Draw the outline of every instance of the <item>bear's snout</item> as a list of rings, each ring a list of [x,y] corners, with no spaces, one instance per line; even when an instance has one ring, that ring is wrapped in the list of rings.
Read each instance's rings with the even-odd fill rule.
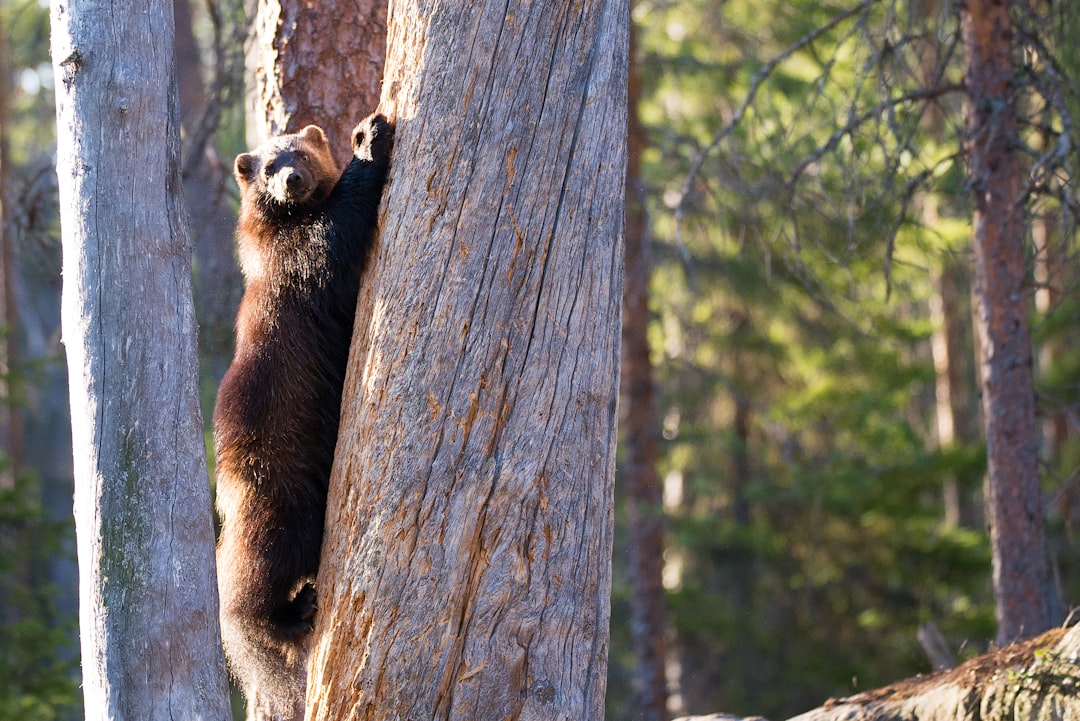
[[[268,184],[268,189],[273,198],[279,203],[286,204],[303,204],[308,200],[313,190],[313,185],[302,170],[294,166],[284,166],[277,171]]]

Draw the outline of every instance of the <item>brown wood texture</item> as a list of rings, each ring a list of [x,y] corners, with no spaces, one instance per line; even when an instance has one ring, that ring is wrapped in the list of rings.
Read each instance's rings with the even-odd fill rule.
[[[326,133],[336,160],[343,168],[351,156],[350,133],[355,125],[374,110],[378,102],[386,50],[386,0],[359,0],[349,3],[319,2],[315,0],[258,0],[248,64],[252,77],[248,100],[248,146],[254,148],[273,135],[296,132],[309,124],[319,125]]]
[[[667,642],[665,591],[662,584],[664,523],[663,494],[657,465],[659,458],[659,425],[656,408],[656,394],[648,340],[650,264],[643,184],[640,173],[640,156],[646,140],[644,129],[638,120],[636,109],[640,94],[640,83],[635,62],[629,70],[628,99],[631,110],[628,119],[628,156],[622,337],[622,409],[620,423],[624,456],[620,471],[629,537],[630,572],[632,577],[631,624],[635,661],[633,679],[639,721],[663,721],[668,717],[666,668]],[[631,58],[634,50],[634,32],[631,26]]]
[[[361,294],[327,515],[315,642],[309,665],[308,719],[602,719],[607,660],[625,168],[628,6],[624,0],[601,2],[522,2],[512,7],[468,3],[452,9],[430,1],[392,4],[383,105],[398,126],[391,178],[384,201],[382,243]]]
[[[171,1],[135,0],[118,13],[109,5],[79,1],[52,4],[52,49],[57,92],[58,174],[63,250],[62,328],[68,361],[75,470],[75,515],[80,573],[80,629],[85,703],[87,719],[228,719],[227,686],[218,630],[212,516],[198,396],[196,332],[191,293],[191,252],[185,226],[180,180],[180,147]]]
[[[1015,90],[1013,83],[1011,20],[1006,0],[970,0],[962,6],[961,21],[965,52],[965,84],[968,92],[967,143],[974,208],[975,294],[981,350],[981,378],[987,450],[987,515],[991,531],[995,601],[999,644],[1042,632],[1050,627],[1049,579],[1038,463],[1038,431],[1036,426],[1031,343],[1028,319],[1030,286],[1027,281],[1024,210],[1020,187]]]

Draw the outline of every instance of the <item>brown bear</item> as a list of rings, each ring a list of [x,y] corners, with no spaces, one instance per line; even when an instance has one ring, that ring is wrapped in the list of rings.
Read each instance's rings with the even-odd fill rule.
[[[274,138],[235,159],[235,176],[242,193],[236,240],[246,287],[237,316],[235,356],[221,383],[214,411],[218,508],[222,522],[217,555],[223,641],[231,669],[252,708],[290,719],[303,704],[307,642],[316,608],[315,578],[320,556],[327,489],[336,440],[343,385],[362,270],[369,254],[392,143],[392,127],[377,114],[357,124],[352,137],[354,157],[339,176],[322,129],[311,124],[298,133]]]

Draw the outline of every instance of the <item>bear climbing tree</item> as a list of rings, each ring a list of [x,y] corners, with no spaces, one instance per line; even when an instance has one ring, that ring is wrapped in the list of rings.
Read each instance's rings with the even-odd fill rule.
[[[353,327],[360,276],[368,258],[392,143],[392,129],[380,115],[359,122],[352,134],[353,159],[340,176],[323,130],[312,124],[295,134],[278,136],[235,159],[235,176],[242,195],[236,236],[246,287],[238,313],[234,358],[220,385],[214,415],[218,509],[222,523],[217,553],[223,641],[232,673],[244,690],[250,718],[295,718],[303,704],[307,646],[318,599],[313,585],[320,556],[326,494],[337,434],[341,395]]]
[[[382,108],[397,124],[392,170],[382,206],[382,243],[362,287],[329,500],[307,700],[307,719],[602,718],[607,649],[625,157],[628,6],[623,0],[537,1],[496,8],[481,4],[391,3]]]

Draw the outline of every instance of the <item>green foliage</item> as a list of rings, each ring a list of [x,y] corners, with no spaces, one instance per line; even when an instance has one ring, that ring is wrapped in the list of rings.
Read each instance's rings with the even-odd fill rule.
[[[940,441],[932,337],[941,325],[929,312],[946,269],[959,267],[970,285],[970,215],[963,151],[961,47],[955,6],[927,1],[842,4],[684,0],[635,4],[642,92],[638,114],[649,133],[641,164],[653,247],[651,339],[664,441],[661,472],[669,495],[668,596],[687,711],[787,717],[837,696],[931,670],[916,638],[919,624],[933,621],[960,657],[984,650],[994,636],[989,541],[980,516],[985,451],[978,434],[971,310],[963,294],[950,309],[961,321],[966,362],[953,359],[968,397],[954,399],[956,437]],[[1041,408],[1049,418],[1075,418],[1080,405],[1076,252],[1069,162],[1052,154],[1079,95],[1075,16],[1041,24],[1023,14],[1024,32],[1046,46],[1024,73],[1031,122],[1024,129],[1034,168],[1051,167],[1030,199],[1030,218],[1047,222],[1050,252],[1049,304],[1035,313]],[[1080,595],[1075,506],[1080,451],[1075,430],[1046,459],[1054,558],[1068,605]],[[627,638],[613,634],[611,719],[634,717],[621,702],[629,681]],[[618,572],[613,627],[618,628],[629,589]]]
[[[70,527],[47,521],[36,499],[36,486],[28,477],[16,478],[13,487],[0,488],[0,543],[5,547],[0,556],[0,592],[3,596],[3,623],[0,627],[0,721],[32,718],[44,720],[76,718],[81,712],[81,696],[78,686],[78,650],[71,647],[75,637],[74,620],[64,621],[57,613],[55,606],[55,589],[43,574],[50,556],[61,553],[60,541],[65,534],[70,534]]]
[[[10,93],[6,101],[11,119],[4,129],[10,154],[9,163],[16,168],[27,166],[44,154],[50,153],[55,144],[54,101],[52,87],[52,68],[49,52],[49,26],[48,7],[37,0],[7,0],[0,3],[0,18],[6,37],[8,57],[3,58]]]

